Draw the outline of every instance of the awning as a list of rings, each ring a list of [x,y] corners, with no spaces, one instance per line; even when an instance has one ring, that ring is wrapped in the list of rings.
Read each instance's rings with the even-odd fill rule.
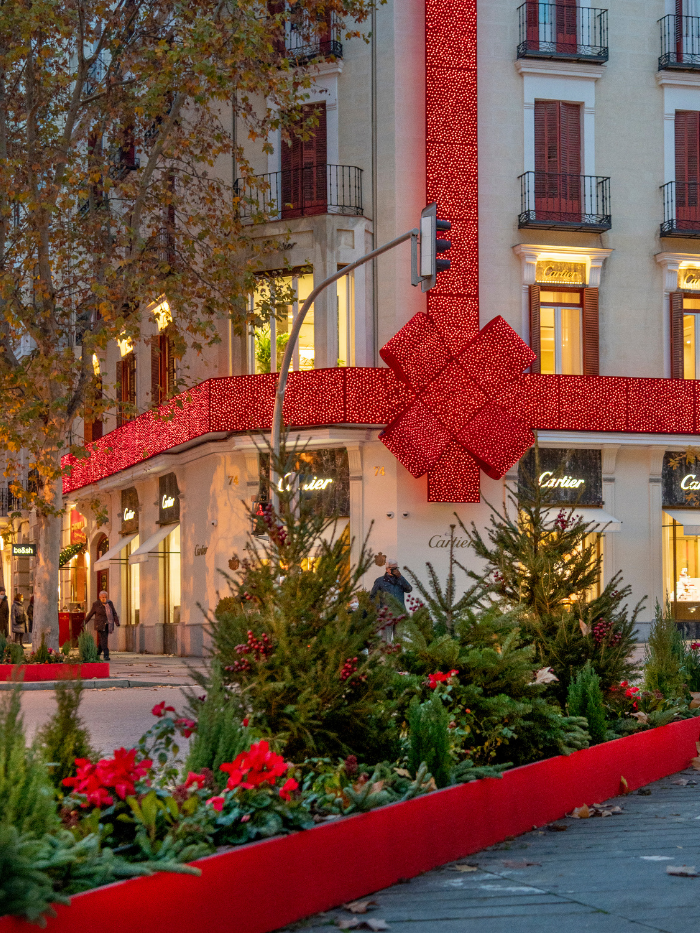
[[[683,533],[689,536],[700,535],[700,510],[690,509],[664,509],[663,511],[677,522],[683,526]]]
[[[179,523],[172,523],[174,524],[163,525],[131,554],[129,558],[129,563],[133,564],[146,562],[153,553],[157,553],[158,546],[175,528],[179,527]]]
[[[93,569],[98,569],[105,568],[109,566],[110,561],[117,559],[121,551],[137,537],[136,533],[128,536],[121,538],[116,546],[113,547],[109,550],[93,565]]]
[[[621,531],[621,521],[603,509],[594,507],[573,507],[572,513],[574,520],[580,518],[586,523],[595,523],[601,527],[592,530],[606,533],[617,533]],[[556,516],[560,510],[552,509],[547,509],[550,520]],[[570,507],[562,506],[561,509],[568,515]]]

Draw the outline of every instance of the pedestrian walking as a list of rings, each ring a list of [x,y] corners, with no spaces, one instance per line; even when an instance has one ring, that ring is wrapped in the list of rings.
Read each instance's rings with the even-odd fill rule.
[[[393,560],[388,560],[386,564],[386,572],[380,577],[375,580],[370,596],[372,598],[379,597],[379,601],[380,605],[386,605],[386,593],[398,601],[402,606],[405,605],[405,593],[410,593],[412,590],[412,586],[401,574],[397,561]]]
[[[26,632],[26,614],[23,603],[24,599],[23,594],[16,592],[11,611],[11,628],[15,643],[22,645],[23,640],[23,636]]]
[[[95,619],[94,626],[98,636],[98,657],[103,653],[105,662],[110,660],[108,639],[115,626],[120,626],[119,619],[115,608],[106,591],[102,590],[99,594],[99,598],[93,604],[84,621],[85,626],[94,615]]]
[[[10,608],[5,589],[4,587],[0,587],[0,634],[9,637],[11,633],[9,624]]]
[[[27,609],[28,629],[30,635],[33,631],[34,601],[34,594],[30,598]]]

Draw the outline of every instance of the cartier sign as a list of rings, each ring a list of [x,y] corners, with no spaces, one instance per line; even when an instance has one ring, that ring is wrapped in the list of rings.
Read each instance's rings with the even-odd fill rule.
[[[536,264],[536,282],[543,285],[558,285],[581,286],[586,285],[586,263],[546,260],[538,260]]]
[[[170,524],[179,522],[180,518],[180,493],[175,472],[159,477],[159,524]]]
[[[691,268],[680,269],[678,275],[678,288],[682,290],[693,290],[700,291],[700,267],[689,267]]]
[[[524,493],[526,485],[526,478],[536,482],[544,490],[548,492],[548,502],[554,505],[580,505],[599,506],[603,505],[602,484],[602,463],[600,450],[563,449],[559,448],[540,448],[537,453],[533,447],[519,462],[519,483]]]
[[[121,491],[121,527],[120,531],[122,535],[131,534],[137,534],[139,531],[139,501],[137,491],[135,487],[130,487]]]
[[[700,507],[700,460],[695,460],[688,458],[681,452],[667,451],[664,457],[662,472],[662,502],[664,507],[680,507],[687,508]]]

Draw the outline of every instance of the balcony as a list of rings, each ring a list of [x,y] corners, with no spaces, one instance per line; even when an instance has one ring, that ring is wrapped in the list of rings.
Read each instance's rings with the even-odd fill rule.
[[[597,63],[605,63],[608,59],[608,27],[607,10],[584,7],[569,4],[541,3],[536,0],[527,0],[518,8],[519,26],[519,42],[517,50],[517,58],[540,58]]]
[[[660,26],[661,40],[661,53],[658,66],[659,70],[682,70],[689,71],[700,70],[700,17],[669,14],[658,21]]]
[[[303,64],[318,58],[327,59],[332,58],[341,59],[343,55],[343,46],[340,40],[341,32],[335,13],[330,13],[321,30],[314,30],[303,20],[293,19],[286,24],[285,44],[285,56],[296,64]]]
[[[4,487],[0,489],[0,517],[6,517],[10,515],[14,512],[18,512],[22,511],[23,506],[20,498],[12,494],[8,487]]]
[[[606,177],[536,172],[527,172],[519,177],[521,188],[521,205],[518,226],[522,228],[557,229],[587,232],[602,232],[611,228],[610,204],[610,179]]]
[[[355,166],[319,164],[256,176],[254,184],[246,183],[245,179],[237,179],[235,186],[235,193],[241,200],[239,205],[240,215],[244,222],[255,223],[315,215],[330,214],[361,216],[363,212],[362,199],[362,170]]]
[[[664,219],[660,226],[660,235],[664,237],[695,238],[700,238],[700,182],[669,182],[661,187],[664,206]]]

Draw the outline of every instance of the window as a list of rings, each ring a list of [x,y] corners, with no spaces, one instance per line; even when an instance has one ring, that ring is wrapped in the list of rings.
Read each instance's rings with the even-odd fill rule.
[[[580,292],[571,292],[567,291],[553,292],[542,291],[540,295],[541,304],[540,335],[541,357],[541,372],[549,374],[581,374],[583,370],[582,337],[582,320]]]
[[[96,571],[96,597],[103,590],[109,592],[109,567],[101,568]],[[99,561],[109,550],[109,540],[106,535],[102,535],[98,542],[95,553],[95,561]]]
[[[134,413],[126,406],[132,407],[136,404],[136,368],[135,351],[131,349],[117,362],[116,371],[117,427],[121,426],[129,421],[134,417]]]
[[[179,624],[180,620],[181,596],[181,581],[180,524],[173,526],[172,532],[164,539],[160,546],[162,557],[162,593],[161,604],[163,608],[163,624]]]
[[[700,152],[700,111],[675,111],[675,159],[676,221],[681,223],[685,221],[700,221],[700,215],[698,195],[698,184],[700,180],[699,156]]]
[[[557,101],[535,101],[535,209],[539,220],[581,221],[581,109],[579,104]]]
[[[267,324],[255,328],[251,341],[249,371],[256,373],[278,372],[280,368],[294,319],[300,307],[314,288],[313,272],[301,271],[294,275],[262,280],[251,299],[251,313],[262,314],[260,309],[274,305],[277,309],[277,315],[269,317]],[[315,364],[314,309],[313,304],[308,310],[301,328],[292,359],[292,370],[312,370]],[[276,303],[275,292],[287,298],[291,295],[294,299],[289,303]],[[271,353],[273,345],[277,352]]]
[[[93,413],[86,407],[84,419],[84,444],[88,444],[101,438],[103,434],[103,423],[101,419],[94,418]],[[96,355],[93,353],[93,372],[95,377],[94,390],[94,399],[96,403],[102,400],[102,380],[99,361]]]
[[[283,218],[327,213],[327,146],[326,103],[322,103],[303,105],[301,120],[304,124],[314,113],[318,122],[317,126],[305,132],[306,139],[296,135],[281,146],[282,192],[282,208],[281,213]]]
[[[338,358],[337,365],[341,367],[355,365],[354,312],[354,277],[351,273],[336,282],[338,337]]]
[[[541,3],[537,0],[527,0],[527,36],[529,47],[543,51],[565,55],[575,55],[577,51],[577,21],[578,17],[577,0],[557,0],[557,4]]]
[[[153,405],[160,405],[173,395],[175,390],[176,380],[176,362],[174,352],[172,329],[168,328],[151,339],[151,397]]]
[[[129,625],[138,625],[140,610],[140,563],[129,564],[129,558],[139,546],[140,542],[138,534],[123,551],[124,557],[121,563],[122,571],[122,593],[125,597],[122,623]]]

